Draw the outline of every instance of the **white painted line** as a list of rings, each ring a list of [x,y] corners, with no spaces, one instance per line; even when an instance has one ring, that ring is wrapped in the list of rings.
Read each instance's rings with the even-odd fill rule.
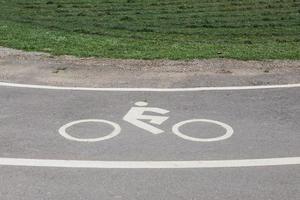
[[[71,168],[79,168],[118,169],[149,169],[178,168],[218,168],[241,167],[270,166],[291,165],[300,165],[300,157],[286,157],[284,158],[277,158],[255,159],[231,160],[222,160],[200,161],[95,161],[73,160],[60,160],[38,159],[31,159],[9,158],[0,158],[0,165],[11,166],[43,167]]]
[[[153,92],[174,92],[195,91],[214,91],[235,90],[247,90],[268,89],[290,88],[296,88],[300,87],[300,84],[294,84],[276,85],[272,85],[250,86],[241,86],[219,87],[205,87],[183,88],[99,88],[77,87],[66,87],[52,86],[40,85],[22,84],[12,83],[0,82],[0,86],[11,87],[25,88],[38,89],[59,90],[66,90],[87,91],[109,91],[130,92],[148,92],[146,91]]]

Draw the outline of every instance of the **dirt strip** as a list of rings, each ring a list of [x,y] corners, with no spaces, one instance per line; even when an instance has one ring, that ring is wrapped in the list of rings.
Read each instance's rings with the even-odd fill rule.
[[[160,60],[129,60],[113,59],[91,58],[78,58],[71,56],[54,56],[45,53],[29,52],[0,47],[0,81],[5,82],[65,86],[92,87],[163,87],[167,88],[178,87],[222,86],[256,85],[298,83],[300,82],[300,61],[283,60],[249,61],[241,61],[229,59],[211,59],[182,61]]]

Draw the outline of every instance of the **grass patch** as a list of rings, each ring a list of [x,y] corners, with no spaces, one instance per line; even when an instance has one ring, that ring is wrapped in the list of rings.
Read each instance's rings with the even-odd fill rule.
[[[167,58],[172,59],[220,58],[250,59],[300,59],[300,2],[296,0],[243,0],[239,1],[231,0],[167,0],[163,1],[157,0],[29,0],[0,0],[0,45],[31,51],[45,51],[56,55],[67,54],[83,57],[90,56],[112,58],[157,59]]]

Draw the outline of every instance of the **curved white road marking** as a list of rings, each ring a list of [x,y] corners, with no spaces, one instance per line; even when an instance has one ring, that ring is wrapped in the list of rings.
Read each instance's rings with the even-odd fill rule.
[[[0,82],[0,86],[11,87],[25,88],[38,89],[59,90],[66,90],[87,91],[109,91],[130,92],[148,92],[146,91],[153,92],[174,92],[195,91],[214,91],[235,90],[246,90],[267,89],[291,88],[296,88],[300,87],[300,83],[298,84],[273,85],[250,86],[241,86],[219,87],[205,87],[183,88],[100,88],[78,87],[68,87],[52,86],[40,85],[22,84],[12,83]]]
[[[286,157],[284,158],[277,158],[255,159],[231,160],[225,160],[185,161],[96,161],[74,160],[60,160],[38,159],[31,159],[9,158],[0,158],[0,166],[12,166],[45,167],[70,168],[93,168],[104,169],[102,168],[111,169],[155,169],[170,168],[168,169],[177,168],[218,168],[241,167],[270,166],[291,165],[300,165],[300,157]]]

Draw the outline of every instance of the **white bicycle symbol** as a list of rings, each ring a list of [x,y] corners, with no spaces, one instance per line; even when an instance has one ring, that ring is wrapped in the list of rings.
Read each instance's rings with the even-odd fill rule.
[[[121,130],[120,125],[114,122],[102,119],[83,119],[68,123],[62,126],[59,130],[60,135],[69,140],[81,142],[96,142],[105,140],[110,139],[120,134]],[[173,133],[183,139],[196,142],[211,142],[223,140],[230,138],[234,132],[232,127],[222,122],[214,120],[208,119],[189,119],[191,120],[182,121],[172,126],[172,131]],[[164,122],[170,117],[166,116],[161,116],[147,115],[143,113],[147,112],[151,112],[160,114],[164,115],[170,112],[170,111],[164,109],[152,107],[145,107],[149,104],[146,102],[137,102],[134,104],[138,107],[132,107],[128,112],[123,118],[123,120],[129,123],[154,134],[159,134],[164,132],[164,131],[141,120],[148,120],[152,124],[160,125]],[[67,132],[67,129],[75,125],[83,123],[90,123],[90,122],[107,124],[113,127],[113,131],[107,135],[102,137],[94,138],[80,138],[72,136]],[[188,136],[188,135],[183,133],[179,130],[183,125],[198,122],[214,124],[220,126],[226,130],[226,133],[222,136],[210,138],[201,138]]]

